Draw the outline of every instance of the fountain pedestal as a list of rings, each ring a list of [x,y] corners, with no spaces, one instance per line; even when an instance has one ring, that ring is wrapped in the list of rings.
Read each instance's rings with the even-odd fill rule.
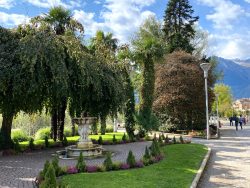
[[[69,146],[64,149],[66,149],[67,157],[79,157],[80,155],[81,152],[85,158],[86,157],[102,155],[102,151],[103,151],[102,147],[100,145],[94,144],[92,142],[90,138],[89,140],[90,127],[96,120],[98,118],[92,117],[81,117],[79,118],[74,118],[73,121],[75,123],[78,125],[78,132],[80,136],[80,138],[77,144],[78,145]]]

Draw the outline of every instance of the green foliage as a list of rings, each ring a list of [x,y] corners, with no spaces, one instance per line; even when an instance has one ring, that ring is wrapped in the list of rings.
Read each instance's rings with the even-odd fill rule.
[[[111,157],[111,153],[109,152],[108,152],[104,161],[103,164],[106,170],[108,171],[112,170],[113,164]]]
[[[72,136],[72,130],[69,128],[64,128],[64,136],[68,137]]]
[[[178,143],[176,141],[175,135],[172,140],[172,143],[174,144]]]
[[[164,142],[165,138],[164,133],[162,133],[161,136],[161,137]]]
[[[44,164],[44,168],[43,169],[39,174],[42,179],[46,178],[45,177],[45,175],[50,165],[49,161],[47,159],[46,162]]]
[[[48,148],[49,146],[48,136],[45,136],[44,142],[45,146],[45,148]]]
[[[102,136],[99,136],[98,143],[100,145],[104,144],[103,143],[103,141]]]
[[[85,172],[86,168],[86,164],[83,158],[82,152],[81,151],[79,158],[78,156],[78,160],[76,166],[76,167],[78,170],[78,172]]]
[[[164,140],[166,144],[169,144],[169,140],[168,135],[166,135],[165,140]]]
[[[54,157],[51,163],[53,166],[55,173],[56,177],[58,177],[60,175],[61,171],[61,167],[59,165],[59,161],[58,157]]]
[[[124,142],[128,140],[127,139],[125,132],[122,137],[122,141]]]
[[[176,50],[182,50],[191,53],[194,49],[190,41],[194,38],[195,34],[195,31],[193,27],[194,23],[198,21],[199,17],[197,15],[196,17],[192,16],[194,12],[191,5],[190,5],[188,0],[170,0],[168,2],[164,17],[164,24],[163,29],[167,42],[169,46],[169,52],[171,53]]]
[[[21,150],[21,149],[18,139],[15,139],[14,142],[14,149],[18,154]]]
[[[161,152],[160,153],[160,148],[159,144],[156,139],[153,139],[151,146],[150,145],[151,155],[154,157],[159,156]]]
[[[150,159],[150,154],[147,146],[146,145],[145,152],[143,158],[144,159]]]
[[[180,136],[179,140],[180,138],[180,143],[183,144],[184,144],[184,141],[182,136]]]
[[[66,136],[65,135],[63,136],[62,145],[64,146],[68,146],[68,141]]]
[[[35,134],[35,140],[44,140],[47,135],[48,139],[50,136],[50,127],[45,127],[47,128],[42,128],[38,130]]]
[[[18,140],[20,142],[24,141],[28,141],[28,137],[26,133],[21,129],[12,129],[11,134],[11,135],[12,140]]]
[[[41,183],[40,187],[43,188],[55,188],[57,187],[56,176],[54,168],[52,164],[50,164],[45,175],[44,181]]]
[[[231,87],[227,85],[220,83],[222,84],[215,84],[214,89],[214,93],[217,94],[218,94],[218,111],[221,116],[226,117],[224,116],[231,117],[232,115],[232,109],[233,97],[231,89]],[[216,99],[213,103],[212,108],[213,111],[216,115],[217,107],[217,101]]]
[[[160,144],[164,143],[163,142],[162,137],[163,136],[159,135],[158,142]]]
[[[130,150],[128,154],[126,162],[127,162],[127,165],[128,163],[130,167],[135,167],[136,161],[135,160],[135,156],[134,156],[132,151]]]
[[[139,114],[137,118],[137,123],[143,127],[141,128],[147,131],[153,129],[156,124],[156,119],[152,113],[152,109],[154,90],[155,74],[154,67],[154,63],[161,58],[162,58],[165,52],[165,43],[163,40],[163,34],[161,28],[161,24],[152,17],[148,17],[140,28],[132,42],[132,46],[134,50],[133,52],[135,59],[136,63],[141,66],[142,76],[142,84],[140,94],[140,101]]]
[[[114,144],[117,143],[117,140],[114,134],[113,137],[112,141]]]
[[[35,148],[34,140],[35,139],[31,138],[29,140],[29,149],[34,150]]]
[[[128,70],[124,69],[125,81],[126,85],[125,84],[126,92],[126,101],[125,105],[124,114],[125,125],[126,131],[129,137],[129,138],[133,138],[134,136],[135,117],[135,103],[134,92],[134,88],[132,85],[131,80],[128,73]]]

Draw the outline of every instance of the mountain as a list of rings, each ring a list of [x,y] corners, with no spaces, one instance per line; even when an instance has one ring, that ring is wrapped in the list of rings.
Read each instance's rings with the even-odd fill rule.
[[[222,82],[227,85],[229,85],[232,89],[233,95],[235,99],[244,98],[250,98],[250,59],[243,60],[237,59],[232,60],[226,59],[219,57],[217,57],[218,63],[218,67],[217,67],[219,71],[222,70],[224,76],[221,82]]]

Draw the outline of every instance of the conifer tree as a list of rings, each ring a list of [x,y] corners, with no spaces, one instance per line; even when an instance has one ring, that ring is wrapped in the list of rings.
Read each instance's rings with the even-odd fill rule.
[[[188,0],[169,0],[166,10],[165,9],[164,22],[163,31],[165,35],[167,42],[169,46],[169,51],[170,53],[176,50],[182,50],[188,52],[186,53],[191,53],[194,49],[190,42],[194,37],[195,35],[195,31],[193,27],[194,23],[200,18],[197,16],[193,16],[194,11]]]

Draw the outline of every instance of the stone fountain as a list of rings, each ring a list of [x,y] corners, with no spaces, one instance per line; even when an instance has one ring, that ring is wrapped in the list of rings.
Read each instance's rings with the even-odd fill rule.
[[[69,146],[65,148],[66,152],[67,158],[70,158],[79,157],[81,152],[82,152],[83,156],[86,157],[97,156],[102,155],[102,150],[103,152],[102,146],[95,144],[92,143],[91,139],[89,139],[90,127],[96,120],[98,118],[94,117],[84,117],[84,115],[81,116],[83,117],[78,118],[74,118],[73,121],[75,123],[78,125],[78,132],[80,136],[80,138],[77,144],[78,145],[75,145]]]

